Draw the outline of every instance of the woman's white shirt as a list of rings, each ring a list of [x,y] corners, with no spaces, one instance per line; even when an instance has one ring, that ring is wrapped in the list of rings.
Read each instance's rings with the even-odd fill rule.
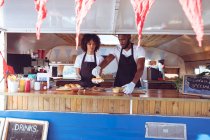
[[[137,64],[137,60],[140,58],[145,58],[145,51],[143,47],[139,46],[137,46],[133,45],[133,49],[134,59]],[[117,63],[119,63],[121,48],[121,46],[116,46],[112,52],[110,53],[113,54],[115,56]],[[132,55],[132,52],[130,48],[128,51],[125,51],[123,48],[122,54],[126,57],[128,57]]]
[[[81,53],[83,54],[78,55],[76,58],[74,66],[76,68],[81,68],[83,58],[85,54],[86,53]],[[94,56],[95,55],[91,55],[87,54],[86,55],[84,62],[94,62],[95,61]],[[96,64],[99,65],[104,59],[100,54],[99,56],[96,52]]]

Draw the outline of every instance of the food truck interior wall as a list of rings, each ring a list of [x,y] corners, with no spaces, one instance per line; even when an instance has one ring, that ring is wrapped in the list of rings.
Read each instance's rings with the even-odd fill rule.
[[[7,38],[8,40],[7,45],[8,45],[7,49],[8,53],[26,54],[30,52],[31,50],[36,52],[39,49],[43,49],[43,47],[46,51],[46,55],[49,59],[52,63],[52,61],[66,63],[74,63],[75,56],[81,53],[82,52],[80,48],[76,50],[74,38],[76,36],[73,34],[62,34],[63,37],[64,35],[67,39],[68,40],[61,38],[55,34],[49,33],[51,34],[41,34],[41,40],[36,40],[36,37],[34,33],[28,34],[30,33],[8,33]],[[148,60],[156,60],[165,59],[165,65],[168,66],[175,67],[179,67],[180,69],[180,75],[186,74],[185,73],[185,69],[184,60],[179,56],[173,53],[159,49],[155,47],[145,47],[146,57],[146,58],[148,64]],[[114,48],[116,46],[107,46],[103,44],[102,43],[102,47],[99,49],[99,53],[104,56],[108,55]],[[114,61],[105,69],[104,73],[106,74],[115,73],[117,69],[116,61]],[[147,79],[147,70],[145,66],[145,69],[144,74],[142,78],[143,80]],[[133,41],[135,43],[138,41],[135,41],[135,35]],[[73,42],[72,40],[68,38],[73,38]],[[174,58],[175,59],[170,59],[170,58]]]
[[[205,65],[210,62],[208,57],[209,57],[208,45],[202,48],[195,46],[185,46],[182,42],[174,42],[178,45],[174,45],[162,48],[171,42],[175,40],[169,40],[173,37],[177,37],[177,35],[143,35],[141,43],[144,45],[141,45],[145,48],[146,54],[146,60],[157,60],[164,59],[165,61],[165,66],[176,67],[180,67],[180,75],[187,74],[194,74],[194,69],[200,65]],[[75,56],[82,52],[80,48],[76,51],[75,42],[75,34],[61,34],[45,33],[41,34],[41,40],[36,40],[35,33],[7,33],[7,49],[8,53],[22,54],[29,53],[29,51],[36,51],[39,49],[46,49],[46,55],[51,61],[67,63],[74,63]],[[102,43],[102,47],[99,51],[100,54],[105,56],[109,54],[115,46],[114,45],[108,46]],[[114,73],[116,69],[114,71],[113,67],[116,67],[116,62],[112,62],[106,70],[105,68],[105,73]],[[193,53],[189,55],[192,59],[185,61],[185,56],[190,53]],[[136,45],[137,42],[136,35],[133,35],[133,41]],[[168,41],[160,45],[160,37],[162,37],[164,41]],[[146,67],[144,72],[143,79],[147,78]],[[206,36],[204,42],[210,44],[210,40],[209,42]],[[197,60],[193,60],[199,55],[200,55]],[[194,37],[188,35],[190,38]],[[147,61],[146,64],[149,62]],[[193,41],[196,42],[196,40]],[[178,37],[179,38],[182,36]]]

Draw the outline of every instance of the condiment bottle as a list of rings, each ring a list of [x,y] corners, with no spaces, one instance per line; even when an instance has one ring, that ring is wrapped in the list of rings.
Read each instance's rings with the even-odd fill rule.
[[[30,92],[30,86],[31,88],[30,83],[30,79],[26,79],[28,80],[25,80],[25,92]]]
[[[24,92],[25,90],[25,79],[21,78],[19,82],[19,90],[20,92]]]

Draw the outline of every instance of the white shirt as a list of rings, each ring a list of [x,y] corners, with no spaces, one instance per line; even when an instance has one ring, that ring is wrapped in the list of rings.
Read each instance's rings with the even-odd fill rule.
[[[78,55],[76,58],[74,66],[76,68],[81,68],[83,58],[85,54],[86,53],[81,53],[83,54]],[[84,62],[94,62],[95,61],[94,56],[95,55],[91,55],[87,54],[86,55]],[[97,60],[96,64],[98,65],[102,62],[104,58],[96,53],[96,62]]]
[[[137,60],[140,58],[145,58],[145,50],[142,48],[144,47],[138,46],[133,45],[133,53],[135,62],[137,63]],[[112,52],[110,53],[113,54],[115,56],[117,63],[119,63],[121,48],[121,46],[116,46]],[[132,50],[130,49],[127,51],[123,49],[122,54],[126,57],[128,57],[132,55]]]

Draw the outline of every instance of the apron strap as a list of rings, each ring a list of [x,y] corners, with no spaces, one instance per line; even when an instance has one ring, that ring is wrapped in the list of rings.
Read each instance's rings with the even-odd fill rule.
[[[96,55],[96,53],[94,53],[94,61],[97,67]]]
[[[133,43],[131,43],[132,47],[131,45],[131,54],[133,55],[133,59],[134,58],[134,54],[133,47]],[[136,59],[134,59],[134,60],[135,60]]]
[[[82,64],[85,60],[86,56],[87,53],[85,53],[82,60]],[[94,54],[94,61],[97,66],[96,56],[95,52]]]
[[[131,43],[132,46],[131,46],[131,54],[133,57],[134,58],[133,43]],[[121,49],[120,56],[121,57],[121,54],[122,54],[123,48]],[[120,60],[120,58],[119,59]],[[135,59],[134,60],[135,60]]]
[[[86,53],[85,53],[82,60],[82,65],[84,62],[86,57]]]

